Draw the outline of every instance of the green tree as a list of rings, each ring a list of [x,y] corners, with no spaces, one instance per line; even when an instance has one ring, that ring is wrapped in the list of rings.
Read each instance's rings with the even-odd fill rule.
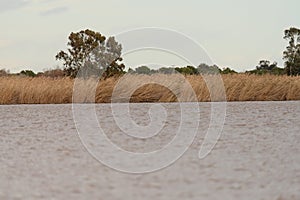
[[[163,74],[171,74],[175,73],[175,69],[170,67],[162,67],[158,69],[157,72]]]
[[[151,69],[149,67],[145,66],[139,66],[141,67],[137,67],[135,70],[136,73],[139,74],[149,74],[147,75],[151,74]]]
[[[284,31],[284,39],[288,41],[290,43],[289,44],[286,48],[286,49],[283,53],[283,58],[285,61],[285,68],[287,75],[300,75],[300,29],[292,27],[289,29]]]
[[[119,61],[122,61],[121,54],[122,46],[116,42],[114,37],[109,37],[108,39],[100,33],[88,29],[78,32],[74,33],[72,32],[69,37],[68,48],[68,52],[60,51],[56,56],[57,61],[62,59],[64,67],[64,71],[67,76],[76,77],[80,69],[86,69],[81,71],[86,76],[93,75],[98,75],[102,72],[105,78],[118,74],[123,73],[124,68],[125,68],[124,64],[119,64]]]
[[[246,71],[246,73],[261,75],[268,74],[279,75],[283,75],[284,73],[284,69],[277,66],[277,62],[273,62],[271,65],[271,62],[267,60],[261,60],[256,68],[256,69],[250,71]]]
[[[36,75],[33,71],[29,70],[23,70],[20,72],[20,76],[21,75],[32,77],[35,77]]]
[[[197,69],[200,75],[201,74],[217,74],[221,72],[221,69],[216,65],[214,65],[210,66],[204,63],[200,64],[197,68]]]
[[[261,60],[260,62],[259,60],[259,65],[257,66],[256,67],[257,70],[271,70],[276,67],[277,67],[277,62],[272,62],[274,63],[270,64],[270,61],[266,60]]]
[[[186,75],[193,75],[198,74],[198,71],[195,67],[191,66],[188,66],[184,67],[176,67],[175,70],[180,73]]]
[[[231,69],[228,67],[224,68],[223,68],[220,73],[223,74],[237,74],[237,72],[235,70]]]

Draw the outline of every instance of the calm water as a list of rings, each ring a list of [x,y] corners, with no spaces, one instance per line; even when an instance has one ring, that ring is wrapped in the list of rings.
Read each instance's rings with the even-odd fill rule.
[[[212,152],[206,158],[199,160],[198,153],[209,125],[211,103],[200,103],[200,119],[186,118],[192,122],[199,120],[200,125],[195,140],[184,155],[172,165],[156,172],[145,174],[130,174],[122,173],[105,166],[90,155],[81,142],[77,133],[73,117],[71,105],[44,105],[0,106],[0,199],[139,199],[272,199],[276,200],[287,199],[300,199],[300,102],[244,102],[240,103],[228,103],[226,118],[222,135]],[[110,109],[110,105],[97,105],[96,109],[99,123],[110,140],[118,146],[128,151],[137,152],[145,152],[154,151],[163,147],[174,138],[178,129],[180,120],[180,113],[179,104],[161,104],[166,110],[163,114],[166,118],[160,123],[163,127],[158,134],[149,139],[132,139],[129,135],[124,135],[115,122]],[[154,104],[132,104],[130,108],[131,116],[138,126],[146,126],[149,122],[150,118],[148,114],[149,108]],[[185,108],[190,112],[195,112],[194,109]],[[110,159],[115,159],[113,154]]]

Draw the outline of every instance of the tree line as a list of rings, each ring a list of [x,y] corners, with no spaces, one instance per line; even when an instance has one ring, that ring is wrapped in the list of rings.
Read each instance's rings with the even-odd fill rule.
[[[179,73],[185,75],[191,75],[210,74],[222,74],[237,73],[237,72],[229,68],[225,68],[221,69],[216,65],[210,65],[203,63],[196,67],[192,66],[180,67],[162,67],[158,69],[151,69],[147,66],[140,66],[135,69],[129,68],[128,73],[133,74],[145,74],[149,75],[154,74],[170,74]]]
[[[65,76],[75,78],[80,72],[82,77],[97,76],[101,75],[104,78],[108,78],[112,76],[118,76],[125,73],[140,74],[150,74],[161,73],[165,74],[180,73],[186,75],[211,74],[232,74],[237,72],[227,67],[222,69],[216,65],[212,65],[210,66],[204,63],[196,67],[195,66],[175,67],[164,67],[157,69],[151,69],[147,66],[140,66],[135,69],[129,68],[128,72],[125,72],[125,66],[122,62],[122,45],[117,42],[114,37],[109,37],[107,38],[100,33],[87,29],[75,33],[73,32],[68,36],[67,51],[59,51],[55,57],[55,58],[63,63],[63,69],[59,68],[42,72],[36,74],[30,70],[24,70],[14,75],[28,76],[32,77],[39,76],[60,77]],[[267,74],[296,76],[300,75],[300,29],[292,27],[284,31],[284,38],[289,43],[283,53],[284,68],[277,67],[277,62],[271,62],[267,60],[261,60],[254,70],[247,71],[244,73],[255,74]],[[0,72],[0,76],[10,75],[9,71],[2,69]]]

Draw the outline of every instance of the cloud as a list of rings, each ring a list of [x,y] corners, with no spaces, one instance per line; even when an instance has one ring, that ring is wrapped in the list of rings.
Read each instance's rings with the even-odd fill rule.
[[[10,10],[14,10],[25,6],[29,4],[31,2],[28,0],[1,0],[0,3],[0,13],[2,13]]]
[[[68,11],[69,8],[65,6],[63,7],[58,7],[47,10],[40,13],[40,15],[45,16],[60,14]]]

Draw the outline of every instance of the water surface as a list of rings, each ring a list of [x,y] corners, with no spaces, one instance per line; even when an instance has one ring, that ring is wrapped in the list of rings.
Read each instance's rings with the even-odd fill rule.
[[[123,173],[110,169],[93,158],[82,145],[77,133],[73,118],[71,105],[36,105],[0,106],[0,199],[139,199],[282,199],[300,199],[300,102],[242,102],[227,104],[227,113],[222,136],[213,150],[205,159],[200,160],[198,156],[199,150],[209,124],[210,116],[210,103],[200,103],[200,119],[189,119],[199,121],[200,126],[195,140],[183,157],[169,167],[153,173],[135,175]],[[178,104],[161,104],[166,108],[167,116],[163,129],[159,134],[148,140],[142,139],[133,139],[123,134],[115,123],[110,110],[110,104],[96,106],[99,122],[109,137],[115,144],[128,151],[141,152],[150,152],[163,147],[175,136],[180,120],[180,110]],[[148,104],[131,104],[131,117],[140,125],[147,125],[149,121],[148,109],[152,106]]]

